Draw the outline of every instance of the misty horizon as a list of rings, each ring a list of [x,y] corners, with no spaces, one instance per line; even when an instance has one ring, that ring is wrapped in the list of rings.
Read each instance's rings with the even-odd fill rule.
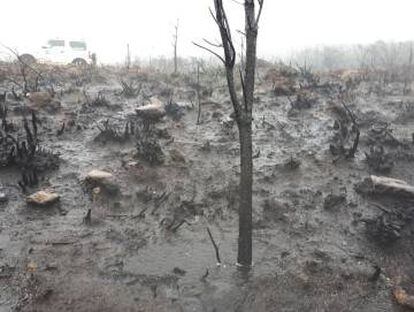
[[[85,39],[90,50],[98,55],[99,62],[108,63],[122,63],[125,59],[127,43],[129,44],[132,60],[138,58],[144,61],[152,57],[172,57],[172,40],[175,23],[179,20],[178,57],[197,57],[210,58],[209,54],[194,46],[192,42],[202,42],[203,38],[215,42],[220,37],[208,10],[213,4],[211,0],[193,1],[183,0],[168,2],[159,0],[148,3],[125,0],[114,2],[99,3],[99,10],[96,3],[76,1],[60,1],[58,9],[52,0],[31,1],[6,1],[3,7],[6,12],[17,12],[29,27],[22,28],[15,24],[15,14],[6,14],[0,21],[0,26],[3,30],[0,42],[22,53],[26,50],[40,48],[48,39],[59,38]],[[393,42],[408,41],[414,39],[410,31],[414,25],[409,15],[412,5],[409,1],[399,0],[390,3],[369,0],[359,4],[356,0],[348,1],[345,6],[325,0],[318,0],[311,3],[301,0],[295,0],[288,3],[266,2],[259,36],[258,57],[269,59],[289,57],[296,52],[304,49],[327,46],[347,46],[361,44],[369,44],[379,41]],[[242,7],[235,2],[228,0],[226,4],[236,45],[239,47],[241,35],[236,30],[242,30]],[[4,57],[8,53],[2,49],[1,53]]]

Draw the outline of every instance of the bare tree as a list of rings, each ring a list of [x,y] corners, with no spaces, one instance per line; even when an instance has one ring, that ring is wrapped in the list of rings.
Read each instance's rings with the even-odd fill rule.
[[[131,62],[130,47],[128,42],[127,47],[126,63],[126,69],[129,70],[131,65]]]
[[[403,90],[403,94],[406,95],[410,92],[411,92],[412,74],[413,53],[413,44],[412,42],[410,43],[409,52],[408,63],[406,68],[405,70],[404,85]]]
[[[29,92],[34,92],[39,91],[39,81],[44,79],[42,72],[35,68],[26,58],[21,55],[16,51],[9,47],[2,45],[4,47],[12,53],[16,58],[18,63],[21,76],[23,80],[23,84],[22,84],[15,80],[11,78],[6,78],[10,81],[15,84],[22,89],[25,94]]]
[[[259,7],[257,15],[255,8],[255,0],[244,0],[245,22],[245,37],[246,43],[245,60],[245,64],[244,68],[240,70],[240,76],[242,88],[242,98],[240,99],[236,91],[235,85],[234,68],[236,57],[236,53],[232,38],[231,31],[223,4],[223,0],[214,0],[215,10],[215,15],[210,9],[210,12],[216,23],[220,32],[222,44],[214,44],[204,39],[204,41],[212,46],[212,48],[217,47],[223,48],[224,53],[224,57],[209,48],[195,43],[198,46],[212,53],[222,61],[225,67],[228,87],[232,103],[239,132],[241,173],[239,190],[240,194],[239,217],[238,257],[237,261],[240,266],[251,268],[252,260],[252,197],[253,175],[252,134],[252,114],[254,98],[256,60],[256,48],[259,22],[263,7],[264,0],[257,0]]]
[[[179,21],[178,18],[175,27],[174,25],[175,31],[173,36],[173,40],[174,56],[174,74],[176,74],[178,70],[177,50],[178,40],[178,33],[179,25]]]
[[[196,124],[198,125],[200,124],[201,110],[201,106],[200,89],[200,63],[201,62],[197,61],[197,73],[196,71],[197,78],[196,91],[198,106],[197,120]]]

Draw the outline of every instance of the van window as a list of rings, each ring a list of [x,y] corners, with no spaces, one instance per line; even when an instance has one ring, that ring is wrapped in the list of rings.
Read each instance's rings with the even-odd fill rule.
[[[86,50],[87,46],[86,48],[86,43],[82,41],[70,41],[69,44],[72,49],[81,50]]]
[[[64,40],[49,40],[48,43],[49,46],[52,47],[64,47],[65,43],[64,44]]]

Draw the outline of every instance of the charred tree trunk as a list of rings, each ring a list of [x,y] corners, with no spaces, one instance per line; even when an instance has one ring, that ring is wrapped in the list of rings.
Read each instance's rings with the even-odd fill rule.
[[[244,106],[243,113],[237,117],[237,122],[239,131],[241,168],[240,187],[239,227],[238,258],[238,263],[244,266],[251,266],[252,262],[252,192],[253,178],[252,119],[252,112],[254,100],[255,75],[256,63],[256,48],[258,28],[255,13],[255,9],[254,0],[245,0],[245,14],[246,52],[246,60],[244,78],[241,74],[243,93],[243,98]]]
[[[201,63],[197,62],[197,80],[196,93],[198,105],[197,121],[196,124],[198,125],[200,124],[201,112],[201,105],[200,88],[200,64]]]
[[[238,254],[237,263],[243,266],[251,266],[252,260],[252,195],[253,175],[252,144],[252,130],[251,123],[247,123],[238,125],[239,130],[240,150],[240,164],[241,168],[240,187],[239,225]]]
[[[174,74],[177,74],[178,68],[178,62],[177,58],[178,58],[177,54],[178,36],[179,21],[177,19],[177,22],[175,26],[175,31],[173,39],[174,39],[173,43],[174,53]]]
[[[410,49],[408,62],[406,71],[405,76],[403,91],[403,95],[406,95],[410,93],[411,92],[412,74],[413,53],[413,44],[411,41],[410,45]]]
[[[240,66],[242,70],[245,68],[244,52],[245,52],[245,46],[244,42],[245,38],[242,34],[241,38],[240,55]]]
[[[264,0],[244,0],[245,16],[245,32],[246,40],[245,63],[240,72],[240,78],[242,86],[242,98],[240,101],[235,88],[234,68],[236,53],[232,39],[231,32],[222,0],[214,0],[215,8],[215,14],[211,13],[220,31],[222,45],[215,45],[204,39],[204,41],[214,47],[222,47],[224,51],[224,57],[210,49],[196,43],[196,45],[212,53],[222,61],[225,67],[228,87],[231,100],[234,110],[239,132],[240,152],[240,169],[241,171],[239,189],[240,194],[239,213],[239,225],[238,256],[237,261],[240,266],[250,268],[252,263],[252,195],[253,177],[252,132],[252,114],[254,98],[256,59],[256,47],[258,30],[258,26],[263,6]],[[259,2],[259,10],[257,16],[255,12],[255,1]]]

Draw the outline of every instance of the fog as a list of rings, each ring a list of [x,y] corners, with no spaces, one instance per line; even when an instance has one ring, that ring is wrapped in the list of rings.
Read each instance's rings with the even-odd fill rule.
[[[161,0],[144,1],[140,0],[96,1],[64,0],[57,1],[49,0],[2,0],[2,17],[0,21],[0,43],[13,47],[23,53],[26,48],[40,47],[46,39],[60,37],[81,38],[87,40],[90,49],[96,52],[101,62],[122,62],[125,57],[126,43],[130,44],[132,57],[148,58],[150,56],[170,56],[172,52],[172,36],[174,25],[179,18],[179,56],[208,56],[204,52],[192,45],[192,41],[200,41],[203,37],[213,40],[218,39],[218,33],[213,21],[209,15],[208,8],[213,5],[213,0],[177,0],[173,1]],[[323,44],[328,45],[370,43],[379,40],[403,41],[413,39],[414,21],[412,17],[414,6],[411,0],[380,1],[376,0],[350,0],[346,1],[318,0],[294,0],[286,1],[266,0],[259,38],[259,56],[270,58],[289,55],[293,50]],[[243,7],[233,1],[227,0],[227,5],[233,30],[241,29],[243,18]]]

